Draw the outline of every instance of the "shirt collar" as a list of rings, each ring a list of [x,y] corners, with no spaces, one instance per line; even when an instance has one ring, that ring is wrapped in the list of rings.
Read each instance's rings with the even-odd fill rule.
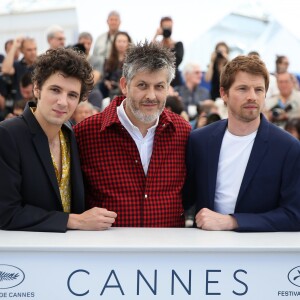
[[[111,102],[107,108],[102,112],[99,114],[103,115],[103,122],[101,126],[101,131],[105,130],[106,128],[111,126],[114,125],[120,125],[121,127],[121,123],[117,113],[117,107],[120,106],[123,101],[126,97],[124,95],[120,96],[116,96]],[[166,127],[166,125],[171,125],[174,131],[176,130],[176,129],[170,116],[170,112],[166,109],[164,109],[164,110],[160,116],[158,121],[158,125],[156,130],[160,130]]]

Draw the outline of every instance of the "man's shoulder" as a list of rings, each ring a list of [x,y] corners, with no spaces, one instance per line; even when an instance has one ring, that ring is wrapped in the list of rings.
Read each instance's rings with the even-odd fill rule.
[[[288,132],[274,124],[264,118],[262,118],[261,124],[258,130],[255,142],[261,145],[266,144],[270,148],[272,152],[276,153],[280,153],[283,155],[292,148],[293,149],[300,153],[300,142]]]
[[[272,123],[268,121],[269,131],[269,138],[272,142],[273,141],[279,145],[286,145],[289,143],[295,143],[300,145],[300,142],[294,137],[289,133],[283,129]]]
[[[163,113],[163,117],[170,120],[170,122],[172,122],[174,127],[176,128],[180,128],[185,129],[189,131],[191,130],[191,126],[188,121],[187,121],[182,117],[179,115],[175,113],[168,110],[169,109],[164,109]]]
[[[16,127],[17,126],[19,127],[20,126],[22,122],[20,122],[20,117],[12,117],[14,118],[7,119],[0,122],[0,127],[4,128],[8,130],[14,130]]]
[[[291,97],[291,100],[296,100],[298,103],[300,100],[300,91],[296,90],[293,90]]]
[[[187,86],[185,84],[182,84],[174,86],[174,90],[180,93],[180,92],[188,90]]]
[[[99,35],[96,39],[96,43],[100,41],[105,40],[105,42],[108,34],[108,32],[103,32],[103,33]]]
[[[7,128],[9,130],[13,131],[17,131],[21,129],[22,127],[25,128],[27,127],[26,124],[28,122],[28,118],[34,118],[33,114],[32,117],[29,113],[28,109],[25,108],[25,110],[20,116],[16,116],[8,119],[6,119],[0,122],[0,126],[3,128]],[[26,113],[26,117],[25,115]]]
[[[27,68],[28,66],[24,58],[23,58],[19,60],[15,60],[13,64],[15,68]]]
[[[208,94],[208,96],[210,92],[206,87],[200,86],[198,84],[197,89],[197,91],[203,93],[204,94]]]
[[[1,138],[0,139],[2,144],[5,145],[5,137],[9,137],[8,136],[16,142],[19,141],[24,141],[30,134],[30,130],[28,126],[25,121],[23,116],[17,116],[19,117],[14,117],[10,119],[5,120],[1,122],[0,123],[0,134]]]
[[[101,112],[87,118],[82,121],[74,126],[73,128],[75,132],[78,136],[81,132],[85,132],[85,134],[93,134],[96,130],[96,134],[98,134],[106,128],[110,126],[115,123],[119,123],[120,122],[117,115],[117,107],[120,103],[124,97],[115,97],[105,109]]]
[[[210,135],[220,130],[224,132],[227,127],[227,119],[222,119],[224,120],[217,121],[203,127],[195,129],[192,131],[191,136],[202,136]]]

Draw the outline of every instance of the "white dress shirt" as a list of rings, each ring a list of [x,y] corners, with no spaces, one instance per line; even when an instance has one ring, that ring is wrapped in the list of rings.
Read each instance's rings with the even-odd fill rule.
[[[124,99],[120,106],[117,107],[117,114],[121,123],[128,132],[136,144],[139,152],[140,156],[145,175],[147,175],[147,173],[152,153],[155,133],[156,128],[158,124],[159,118],[157,120],[155,124],[147,130],[147,134],[144,138],[142,134],[139,129],[139,128],[132,124],[125,111],[124,106],[124,101],[127,99]]]

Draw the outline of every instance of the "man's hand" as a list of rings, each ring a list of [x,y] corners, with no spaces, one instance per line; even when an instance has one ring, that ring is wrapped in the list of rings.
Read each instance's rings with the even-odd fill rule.
[[[24,37],[22,36],[17,37],[15,40],[14,38],[13,44],[13,48],[15,52],[17,49],[21,49],[22,42],[24,41]]]
[[[229,215],[224,215],[213,211],[206,208],[202,208],[197,214],[195,220],[198,228],[200,228],[206,230],[233,230],[239,227],[236,220],[233,216]]]
[[[95,207],[86,211],[81,214],[70,214],[67,226],[68,229],[89,230],[104,230],[110,228],[115,221],[117,214],[104,208]]]

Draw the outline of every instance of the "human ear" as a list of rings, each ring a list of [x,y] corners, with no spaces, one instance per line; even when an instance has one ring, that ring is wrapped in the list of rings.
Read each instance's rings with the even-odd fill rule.
[[[40,98],[40,89],[36,86],[38,85],[34,84],[33,91],[35,98],[38,99]]]
[[[127,83],[126,78],[122,76],[120,79],[120,87],[122,92],[126,97],[127,95]]]

